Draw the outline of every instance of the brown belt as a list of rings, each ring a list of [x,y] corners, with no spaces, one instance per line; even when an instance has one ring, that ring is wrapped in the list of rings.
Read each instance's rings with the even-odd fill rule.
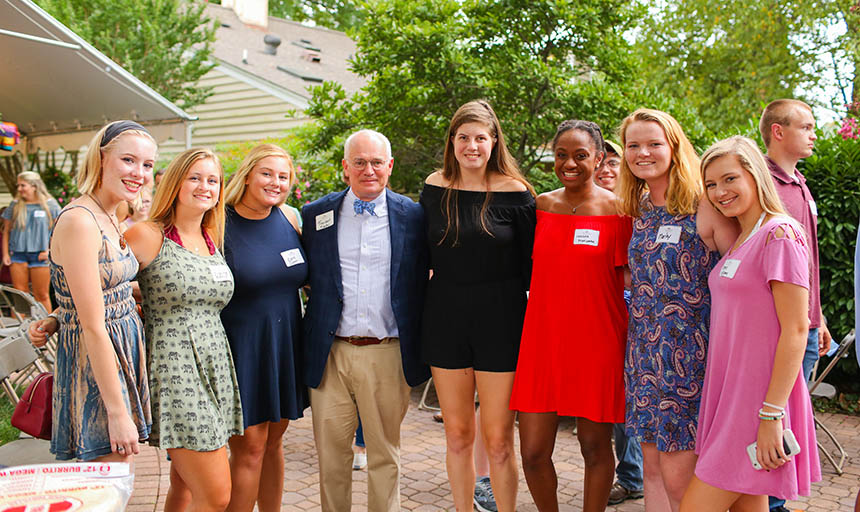
[[[353,336],[347,337],[339,336],[335,336],[335,339],[341,341],[351,344],[355,346],[362,346],[375,345],[383,343],[391,338],[386,338],[380,339],[372,337],[367,337]]]

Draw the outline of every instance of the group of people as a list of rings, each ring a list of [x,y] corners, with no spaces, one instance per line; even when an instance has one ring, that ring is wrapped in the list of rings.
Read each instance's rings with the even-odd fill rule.
[[[53,317],[31,324],[30,337],[37,345],[59,329],[51,450],[61,459],[132,461],[143,441],[166,450],[172,462],[166,510],[278,510],[285,476],[281,437],[310,403],[320,471],[320,501],[323,511],[350,511],[354,436],[360,414],[367,454],[369,511],[394,511],[400,508],[400,426],[409,405],[410,389],[432,376],[444,418],[447,475],[457,511],[471,510],[476,477],[473,453],[478,428],[486,450],[491,484],[498,511],[515,511],[519,476],[513,437],[518,414],[522,465],[531,495],[540,511],[558,510],[557,479],[552,457],[560,416],[574,416],[585,467],[583,510],[605,510],[613,481],[612,426],[623,424],[631,442],[642,444],[646,510],[767,510],[767,495],[791,500],[820,478],[811,405],[801,368],[808,342],[815,351],[828,340],[819,302],[815,206],[795,163],[811,153],[815,137],[811,109],[799,100],[778,100],[766,108],[760,125],[768,157],[749,139],[735,136],[712,145],[700,160],[675,118],[664,112],[639,108],[619,126],[620,148],[604,139],[600,126],[585,120],[561,122],[551,144],[558,189],[537,196],[508,150],[499,120],[489,103],[478,99],[461,106],[450,121],[441,168],[427,177],[418,203],[386,187],[394,166],[389,139],[373,130],[359,130],[345,139],[342,166],[346,188],[305,205],[299,218],[283,204],[296,178],[290,155],[268,143],[251,150],[227,185],[217,156],[208,149],[189,149],[172,160],[157,186],[148,217],[123,230],[116,216],[117,206],[139,196],[156,159],[156,144],[145,128],[131,121],[112,122],[95,136],[77,178],[81,197],[56,214],[47,258],[59,307]],[[799,453],[786,454],[785,435],[797,440]],[[307,284],[308,301],[303,315],[299,290]],[[133,308],[139,290],[143,319]],[[613,151],[618,168],[605,165]],[[482,412],[476,425],[476,391]]]

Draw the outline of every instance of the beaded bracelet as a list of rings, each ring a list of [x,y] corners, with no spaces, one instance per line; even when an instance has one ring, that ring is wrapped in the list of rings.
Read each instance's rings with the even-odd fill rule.
[[[785,417],[785,411],[774,412],[770,412],[760,409],[758,412],[760,418],[765,417],[769,419],[781,419]]]
[[[760,414],[759,419],[761,420],[774,421],[782,419],[780,417],[776,417],[762,416]]]
[[[763,405],[777,410],[778,411],[784,412],[785,410],[785,408],[770,403],[764,400]]]

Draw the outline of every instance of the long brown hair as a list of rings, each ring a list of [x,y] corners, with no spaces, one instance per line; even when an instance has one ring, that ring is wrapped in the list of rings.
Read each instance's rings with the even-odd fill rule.
[[[177,198],[181,187],[190,168],[198,161],[211,158],[216,164],[220,172],[220,184],[217,204],[204,214],[201,225],[207,232],[212,240],[219,248],[223,247],[225,217],[224,200],[224,181],[223,170],[219,160],[213,151],[207,148],[193,148],[183,152],[173,159],[168,166],[163,178],[155,193],[150,213],[150,220],[161,225],[162,229],[174,225]]]
[[[451,120],[446,136],[446,144],[441,172],[448,185],[443,195],[445,215],[447,219],[447,225],[440,244],[445,240],[453,227],[455,234],[454,245],[458,242],[459,226],[456,185],[460,182],[462,175],[454,150],[454,138],[460,126],[469,123],[479,123],[487,127],[491,136],[496,139],[487,164],[485,178],[487,193],[479,214],[482,230],[492,236],[487,224],[486,213],[493,193],[489,188],[490,173],[496,173],[510,177],[523,184],[533,196],[536,195],[534,188],[523,176],[516,161],[510,153],[506,145],[504,136],[498,119],[490,104],[484,100],[474,100],[463,105],[457,110]]]

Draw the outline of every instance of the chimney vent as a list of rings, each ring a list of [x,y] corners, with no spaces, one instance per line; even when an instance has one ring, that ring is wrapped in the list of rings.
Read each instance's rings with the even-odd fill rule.
[[[275,35],[267,34],[264,37],[264,45],[265,43],[264,53],[271,55],[276,55],[277,51],[277,47],[281,44],[281,39]]]

